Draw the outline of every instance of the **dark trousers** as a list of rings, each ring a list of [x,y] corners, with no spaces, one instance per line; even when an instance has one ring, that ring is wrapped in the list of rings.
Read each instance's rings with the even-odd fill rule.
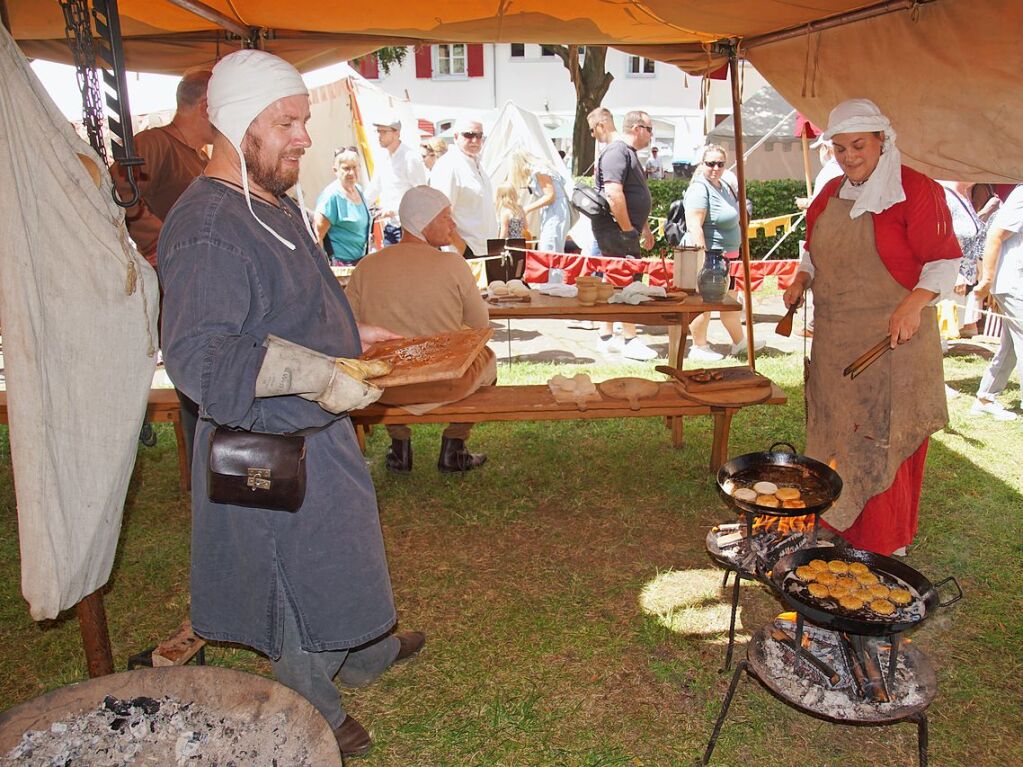
[[[605,220],[594,220],[592,227],[593,234],[602,255],[612,257],[641,257],[639,230],[634,229],[627,233],[622,231],[613,219]]]
[[[198,417],[198,405],[184,394],[181,390],[175,389],[177,395],[179,400],[180,418],[184,437],[187,461],[190,468],[192,464],[193,450],[193,446]]]

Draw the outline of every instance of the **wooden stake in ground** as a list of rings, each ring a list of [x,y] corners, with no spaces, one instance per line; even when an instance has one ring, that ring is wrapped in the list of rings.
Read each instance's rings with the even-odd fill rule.
[[[95,677],[112,674],[114,670],[105,610],[101,590],[97,590],[85,597],[74,606],[78,619],[90,677]]]

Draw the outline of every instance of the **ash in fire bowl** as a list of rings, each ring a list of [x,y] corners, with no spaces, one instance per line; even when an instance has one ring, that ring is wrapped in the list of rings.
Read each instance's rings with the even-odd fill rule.
[[[833,683],[814,665],[797,656],[791,646],[771,637],[772,630],[794,634],[794,624],[790,621],[778,619],[754,636],[749,652],[749,660],[760,680],[786,700],[812,714],[840,722],[884,723],[905,718],[926,708],[934,698],[937,690],[935,673],[926,658],[907,642],[899,650],[894,681],[890,688],[879,678],[887,668],[892,647],[884,641],[870,640],[864,651],[870,655],[869,665],[876,669],[877,683],[884,693],[874,696],[862,693],[858,686],[848,651],[842,647],[843,635],[804,623],[804,647],[838,674],[837,683]]]
[[[47,731],[28,730],[15,747],[0,757],[0,767],[63,767],[73,765],[89,765],[93,767],[127,767],[131,765],[158,765],[162,767],[192,765],[220,765],[224,767],[250,765],[313,765],[307,747],[290,735],[288,716],[281,711],[257,723],[224,716],[193,702],[185,702],[166,696],[159,699],[140,697],[124,700],[108,696],[97,708],[54,722]]]
[[[883,625],[896,623],[903,624],[921,622],[925,616],[924,601],[913,587],[893,575],[872,570],[878,586],[871,585],[868,589],[850,590],[845,588],[846,582],[855,580],[831,574],[826,583],[820,583],[817,579],[832,571],[824,570],[815,575],[799,576],[802,567],[785,575],[781,585],[783,590],[805,602],[817,605],[820,609],[864,621]],[[827,592],[827,596],[819,596],[814,593],[815,585],[821,593]],[[909,604],[897,604],[907,599]]]

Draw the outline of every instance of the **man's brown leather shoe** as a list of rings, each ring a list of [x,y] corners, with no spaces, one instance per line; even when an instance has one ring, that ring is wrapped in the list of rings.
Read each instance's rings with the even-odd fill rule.
[[[417,654],[425,644],[426,638],[424,633],[416,631],[403,631],[395,634],[400,643],[400,648],[394,662],[403,661]]]
[[[369,753],[373,745],[371,737],[364,727],[350,715],[347,715],[342,724],[333,730],[337,742],[343,757],[350,758],[363,756]]]

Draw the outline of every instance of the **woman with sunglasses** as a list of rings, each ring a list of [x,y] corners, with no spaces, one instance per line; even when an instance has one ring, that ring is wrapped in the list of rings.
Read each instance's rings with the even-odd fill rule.
[[[353,148],[348,147],[335,151],[333,167],[337,180],[328,185],[321,193],[316,204],[314,219],[314,227],[318,237],[323,240],[325,236],[330,248],[329,258],[331,266],[341,266],[354,264],[365,255],[371,226],[371,216],[361,189],[356,182],[359,176],[359,156]]]
[[[941,185],[902,164],[891,123],[871,100],[853,99],[833,108],[824,137],[831,141],[843,175],[825,184],[807,211],[807,255],[783,299],[788,307],[799,305],[808,286],[815,292],[815,330],[805,389],[807,409],[806,454],[821,461],[835,461],[844,483],[841,497],[823,517],[824,524],[855,547],[886,555],[902,555],[915,537],[928,437],[948,422],[941,353],[934,301],[952,292],[962,255]],[[882,338],[886,352],[855,378],[845,376],[845,367]]]
[[[738,257],[741,240],[739,205],[736,192],[723,178],[728,155],[722,146],[711,144],[703,148],[700,164],[683,198],[687,229],[693,245],[704,250],[719,250],[728,261]],[[711,316],[709,312],[696,316],[689,325],[694,341],[687,358],[700,362],[721,360],[724,356],[709,347],[707,339],[708,328]],[[730,353],[734,356],[746,352],[747,346],[739,312],[721,312],[719,318],[732,340]],[[728,297],[736,298],[735,283],[733,277],[729,283]],[[765,342],[759,341],[754,348],[762,348]]]

